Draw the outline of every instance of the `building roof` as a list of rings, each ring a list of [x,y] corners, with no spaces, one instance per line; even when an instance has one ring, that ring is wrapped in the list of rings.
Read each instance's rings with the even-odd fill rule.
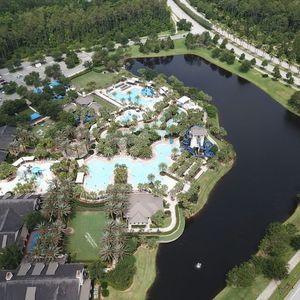
[[[190,133],[194,136],[207,136],[207,133],[208,135],[207,129],[206,129],[203,127],[196,125],[190,128]]]
[[[63,108],[64,111],[73,113],[74,112],[76,111],[77,105],[74,103],[68,103],[70,104],[66,104]]]
[[[126,215],[129,224],[147,224],[149,219],[150,218],[159,210],[163,210],[163,199],[156,197],[149,193],[143,192],[145,193],[134,193],[130,194],[129,199],[129,207],[128,211]]]
[[[28,263],[22,263],[16,271],[12,272],[12,276],[10,280],[6,280],[7,276],[7,271],[0,271],[0,291],[1,299],[6,300],[25,299],[30,296],[35,298],[28,298],[31,300],[88,300],[89,298],[91,284],[89,280],[85,278],[84,269],[84,264],[59,264],[51,262],[48,266],[43,263],[30,264]],[[52,272],[48,272],[50,268]]]
[[[24,222],[24,218],[28,213],[32,212],[36,208],[39,195],[28,194],[16,196],[13,196],[9,194],[0,197],[0,248],[4,248],[7,246],[17,242],[19,230],[22,228]]]
[[[89,108],[93,109],[95,112],[96,113],[98,114],[101,107],[101,105],[100,104],[96,102],[93,102],[89,104]]]
[[[93,102],[93,96],[91,95],[87,95],[89,96],[79,96],[75,101],[77,104],[82,105],[88,105]]]
[[[0,162],[5,160],[10,143],[12,143],[14,140],[16,136],[16,128],[11,126],[6,125],[1,127],[0,128]]]
[[[182,105],[190,101],[191,99],[187,96],[183,96],[177,100],[177,103]]]

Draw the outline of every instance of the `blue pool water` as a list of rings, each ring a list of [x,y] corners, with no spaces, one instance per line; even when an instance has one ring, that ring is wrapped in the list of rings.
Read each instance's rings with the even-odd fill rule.
[[[119,102],[125,104],[128,100],[131,104],[135,104],[143,106],[151,109],[153,106],[159,99],[155,97],[148,97],[143,95],[142,92],[143,88],[138,86],[134,86],[123,91],[119,89],[114,90],[113,92],[109,94],[110,97]],[[130,94],[127,93],[130,92]]]
[[[143,114],[142,112],[138,112],[134,110],[126,110],[122,115],[117,117],[116,120],[122,123],[126,123],[132,121],[133,121],[133,116],[136,116],[138,121],[141,121],[143,119],[142,114]]]
[[[150,160],[134,159],[130,157],[126,157],[122,158],[118,156],[110,160],[103,160],[97,157],[93,158],[86,163],[89,169],[89,175],[85,178],[84,187],[89,191],[94,191],[105,190],[108,184],[113,183],[113,171],[116,164],[123,164],[127,165],[129,175],[128,182],[133,185],[133,188],[137,188],[138,183],[144,183],[148,182],[147,176],[151,173],[155,175],[155,180],[161,180],[162,184],[166,180],[166,176],[160,176],[159,171],[159,164],[163,162],[170,166],[172,162],[171,153],[173,148],[179,148],[179,144],[177,140],[172,144],[168,143],[161,144],[163,143],[156,144],[153,149],[154,158]]]
[[[38,231],[33,231],[30,236],[27,246],[27,253],[31,253],[33,251],[37,244],[38,240],[40,237],[41,233]]]

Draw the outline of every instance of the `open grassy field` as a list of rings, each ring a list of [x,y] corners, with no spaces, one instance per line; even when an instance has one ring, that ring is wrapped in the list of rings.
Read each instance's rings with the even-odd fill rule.
[[[288,101],[291,96],[295,91],[294,89],[285,85],[278,81],[275,81],[270,78],[263,78],[261,73],[253,68],[248,73],[243,73],[239,71],[240,64],[237,60],[232,66],[211,57],[211,50],[206,48],[199,48],[191,50],[187,49],[184,43],[184,39],[174,40],[175,48],[167,51],[162,51],[158,53],[154,53],[144,54],[139,52],[138,46],[131,46],[130,51],[131,56],[135,58],[144,57],[155,57],[175,55],[192,54],[199,56],[212,63],[218,66],[251,82],[257,86],[268,94],[275,100],[289,110],[298,115],[300,114],[295,111],[290,107],[288,105]]]
[[[105,223],[107,219],[105,212],[98,210],[91,210],[81,211],[77,210],[74,217],[70,220],[69,226],[73,228],[74,232],[69,236],[67,245],[68,251],[72,254],[73,260],[78,261],[91,261],[97,259],[99,254],[99,244],[102,234]]]
[[[137,271],[134,277],[132,286],[125,291],[119,291],[112,289],[114,288],[109,287],[110,295],[105,299],[110,300],[141,300],[146,299],[146,295],[147,291],[150,287],[154,280],[156,275],[156,271],[155,262],[156,257],[157,249],[151,249],[140,247],[135,254]]]
[[[261,275],[256,277],[255,281],[251,287],[245,288],[237,288],[227,287],[220,292],[215,299],[218,300],[228,300],[235,299],[240,300],[238,299],[249,300],[255,300],[258,296],[265,288],[269,284],[270,280]],[[300,279],[300,265],[298,265],[289,276],[288,278],[284,280],[280,286],[281,288],[275,292],[271,299],[275,300],[276,299],[284,299],[283,293],[289,293],[289,288],[293,286],[294,282]],[[298,207],[294,213],[285,223],[293,223],[300,231],[300,208]],[[287,261],[295,254],[295,251],[290,248],[288,252],[285,255],[284,259]]]
[[[96,95],[94,95],[94,100],[100,104],[101,104],[101,106],[105,108],[110,112],[116,111],[118,108],[118,107]]]
[[[116,74],[112,73],[104,73],[106,74],[95,72],[96,71],[91,71],[87,73],[79,76],[75,78],[71,81],[73,85],[74,85],[78,88],[86,88],[88,83],[91,82],[95,82],[96,84],[96,88],[100,89],[105,88],[111,85],[115,82]]]

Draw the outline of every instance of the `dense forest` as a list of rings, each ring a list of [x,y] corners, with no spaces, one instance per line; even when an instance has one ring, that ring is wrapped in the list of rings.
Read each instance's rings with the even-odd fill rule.
[[[236,31],[244,38],[248,39],[259,47],[273,54],[282,58],[286,58],[292,61],[297,60],[300,64],[300,5],[299,0],[209,0],[190,0],[191,4],[198,8],[198,11],[205,13],[208,19],[216,20],[226,25]]]
[[[113,39],[119,42],[123,37],[132,38],[168,30],[172,27],[170,20],[170,13],[167,9],[165,0],[155,0],[151,1],[143,0],[125,0],[121,1],[111,0],[80,1],[70,0],[11,0],[13,1],[0,0],[0,65],[15,55],[23,57],[28,56],[39,50],[47,50],[59,47],[68,46],[71,44],[92,45],[99,43],[105,38]]]

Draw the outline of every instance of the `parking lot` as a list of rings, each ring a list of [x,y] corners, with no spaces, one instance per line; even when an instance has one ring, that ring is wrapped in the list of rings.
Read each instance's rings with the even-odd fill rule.
[[[55,62],[52,57],[46,57],[46,63],[39,66],[38,67],[27,61],[22,63],[22,69],[12,73],[9,72],[7,68],[0,69],[0,74],[1,78],[7,82],[14,81],[19,85],[26,85],[24,81],[24,77],[30,73],[34,71],[39,73],[42,80],[46,77],[44,73],[46,67],[55,63],[58,63],[64,76],[69,77],[81,72],[86,68],[83,65],[85,61],[91,61],[93,53],[92,52],[88,53],[88,52],[83,51],[77,54],[80,60],[80,64],[75,67],[71,69],[68,69],[64,61],[60,62]],[[2,92],[0,94],[0,104],[5,100],[13,100],[19,98],[18,94],[7,95]]]

